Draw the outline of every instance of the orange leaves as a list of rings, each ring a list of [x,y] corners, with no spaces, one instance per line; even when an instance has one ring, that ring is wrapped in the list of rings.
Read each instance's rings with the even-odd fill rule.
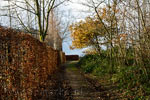
[[[93,17],[86,17],[85,20],[81,20],[80,22],[75,23],[70,26],[71,35],[72,39],[72,48],[84,48],[90,46],[94,46],[99,48],[100,44],[104,42],[109,42],[113,40],[112,37],[116,37],[113,35],[116,35],[117,31],[116,30],[118,29],[117,16],[116,16],[119,12],[118,8],[117,7],[117,3],[116,5],[114,1],[114,4],[108,6],[103,6],[103,8],[99,8],[98,11],[97,15],[93,15]],[[105,37],[105,41],[104,39]]]
[[[83,54],[84,52],[87,56],[87,54],[91,54],[92,55],[97,53],[97,51],[96,50],[92,48],[89,48],[83,51]]]
[[[14,97],[10,99],[12,100],[16,100],[14,95],[18,96],[19,95],[21,96],[16,98],[18,98],[26,100],[30,100],[32,95],[33,89],[37,88],[44,83],[48,76],[49,75],[50,75],[56,71],[59,64],[59,60],[58,59],[59,55],[59,51],[56,51],[51,48],[46,46],[46,44],[42,43],[36,39],[29,35],[25,34],[20,34],[11,29],[5,29],[1,27],[0,26],[0,57],[0,83],[1,83],[0,90],[4,92],[4,97],[11,96],[9,97]],[[8,96],[7,92],[11,92]],[[3,48],[1,45],[4,45]],[[8,59],[12,58],[11,59],[11,60]],[[5,90],[5,91],[2,90],[6,89]],[[2,95],[1,92],[0,95]]]
[[[101,18],[105,18],[106,16],[106,12],[107,14],[106,8],[104,8],[103,7],[102,12]]]
[[[94,40],[94,37],[100,34],[101,34],[100,29],[102,29],[102,26],[97,19],[90,17],[88,17],[84,20],[86,21],[81,21],[70,26],[71,36],[73,40],[72,43],[72,47],[70,48],[83,48],[91,45],[93,40]]]
[[[68,47],[72,50],[75,49],[73,46]]]

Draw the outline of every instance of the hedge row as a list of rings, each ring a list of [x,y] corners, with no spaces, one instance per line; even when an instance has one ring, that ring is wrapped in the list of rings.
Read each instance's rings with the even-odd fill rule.
[[[2,27],[0,27],[0,99],[5,100],[18,100],[16,99],[25,100],[29,100],[32,98],[33,90],[34,90],[40,86],[45,84],[44,81],[57,70],[59,65],[60,65],[60,58],[59,51],[54,50],[50,47],[46,46],[46,44],[42,43],[38,40],[27,34],[21,33],[22,32],[17,32],[12,29],[6,29]]]
[[[66,60],[69,61],[75,61],[79,60],[79,56],[77,55],[66,55]]]

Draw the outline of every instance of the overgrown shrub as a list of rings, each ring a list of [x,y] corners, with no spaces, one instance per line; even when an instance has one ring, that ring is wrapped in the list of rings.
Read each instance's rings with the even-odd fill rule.
[[[125,66],[125,67],[121,69],[120,73],[117,73],[118,79],[118,81],[120,89],[124,89],[126,93],[125,95],[131,96],[135,97],[136,96],[140,97],[148,95],[150,95],[150,78],[149,76],[150,72],[147,72],[148,75],[146,75],[145,70],[138,66]]]
[[[107,56],[107,51],[103,51],[102,54],[98,55],[86,55],[80,59],[79,63],[78,64],[85,73],[90,73],[94,75],[102,77],[106,75],[110,75],[111,77],[105,80],[112,82],[112,84],[115,83],[117,83],[118,89],[120,89],[120,91],[122,91],[124,96],[130,99],[137,100],[148,100],[150,99],[149,94],[150,96],[150,71],[149,66],[148,68],[149,63],[145,63],[147,64],[146,66],[142,66],[135,64],[135,59],[133,59],[132,54],[133,53],[128,53],[128,59],[126,59],[124,64],[118,64],[114,56],[110,62],[110,58],[108,57]],[[114,66],[114,73],[111,73],[110,74],[112,65],[111,67],[112,62]]]
[[[108,59],[106,55],[104,54],[100,55],[96,54],[94,55],[86,55],[80,59],[79,63],[78,61],[78,66],[80,66],[82,70],[86,73],[93,73],[95,75],[101,75],[99,74],[103,75],[108,72],[110,68],[109,69],[110,66],[107,60]]]

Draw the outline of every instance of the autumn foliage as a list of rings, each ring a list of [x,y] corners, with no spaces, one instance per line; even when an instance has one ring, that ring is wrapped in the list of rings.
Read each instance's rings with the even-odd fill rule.
[[[77,23],[73,24],[70,26],[71,36],[73,40],[72,43],[72,48],[82,48],[95,45],[97,41],[96,40],[101,33],[102,35],[102,31],[104,33],[102,24],[99,23],[98,20],[95,19],[90,17],[88,17],[83,21],[81,21]]]
[[[54,50],[50,47],[46,46],[46,44],[42,43],[38,40],[27,34],[24,34],[20,32],[17,32],[12,29],[6,29],[2,27],[0,27],[0,95],[1,99],[13,100],[17,100],[19,98],[22,100],[29,100],[32,98],[33,90],[34,90],[40,86],[45,84],[44,81],[57,70],[60,63],[59,55],[59,51]]]
[[[79,60],[79,56],[77,55],[66,55],[66,60],[69,61],[78,61]]]
[[[78,48],[88,48],[83,52],[87,55],[80,59],[79,64],[85,73],[89,73],[94,75],[97,75],[99,79],[106,77],[104,80],[107,81],[105,85],[109,82],[117,86],[121,95],[125,97],[118,99],[146,100],[150,100],[150,55],[150,24],[149,19],[150,15],[147,14],[150,10],[146,9],[150,6],[147,1],[137,0],[133,1],[129,0],[130,1],[114,0],[108,0],[108,2],[102,2],[98,0],[88,0],[85,5],[91,9],[93,9],[92,15],[82,20],[71,25],[70,28],[72,39],[72,44],[71,49]],[[111,86],[111,91],[113,90]],[[118,97],[120,96],[115,96]]]
[[[119,38],[119,34],[116,33],[117,29],[118,31],[119,24],[117,27],[117,20],[116,22],[117,17],[114,15],[116,15],[120,12],[119,11],[114,4],[109,7],[104,7],[98,10],[97,12],[99,15],[100,16],[96,15],[86,17],[85,19],[78,22],[74,23],[71,25],[70,26],[71,35],[72,39],[72,46],[69,48],[73,49],[76,48],[80,49],[82,48],[91,47],[96,50],[96,51],[100,53],[102,44],[104,46],[112,45],[117,39],[121,40],[121,38]],[[116,42],[115,44],[117,44]]]

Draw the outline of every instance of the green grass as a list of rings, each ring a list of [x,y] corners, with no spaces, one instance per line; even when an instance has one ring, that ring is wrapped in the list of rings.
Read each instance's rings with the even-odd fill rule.
[[[77,66],[78,61],[70,61],[69,63],[68,61],[66,65],[67,69],[72,70],[77,70],[78,69]]]

